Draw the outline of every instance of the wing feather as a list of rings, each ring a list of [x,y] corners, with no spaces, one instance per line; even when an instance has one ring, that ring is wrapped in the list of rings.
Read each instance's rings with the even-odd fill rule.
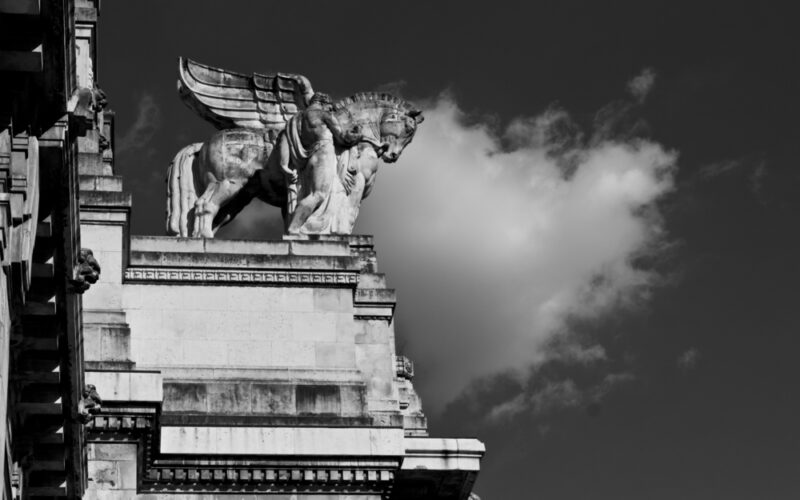
[[[178,91],[184,103],[220,130],[240,127],[277,131],[282,130],[289,119],[295,114],[306,107],[313,93],[309,80],[301,75],[282,73],[274,75],[253,74],[247,75],[207,66],[185,58],[179,58],[179,70]]]

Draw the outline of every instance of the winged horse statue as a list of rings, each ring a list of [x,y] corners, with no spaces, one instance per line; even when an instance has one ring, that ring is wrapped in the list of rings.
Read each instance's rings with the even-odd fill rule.
[[[421,112],[408,102],[388,94],[371,92],[361,93],[333,102],[324,94],[314,92],[307,78],[297,74],[245,75],[203,65],[180,57],[178,90],[183,102],[218,129],[206,142],[190,144],[179,151],[170,165],[167,177],[167,234],[188,237],[212,238],[219,227],[229,222],[255,197],[281,209],[287,233],[303,235],[326,234],[351,234],[362,200],[368,196],[374,184],[379,162],[394,163],[413,138],[418,125],[423,119]]]

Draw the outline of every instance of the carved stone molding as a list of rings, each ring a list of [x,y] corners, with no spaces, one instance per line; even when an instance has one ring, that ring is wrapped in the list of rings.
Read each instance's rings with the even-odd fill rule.
[[[143,462],[139,468],[140,492],[243,492],[290,493],[304,492],[372,494],[389,499],[401,464],[401,457],[370,457],[366,458],[348,457],[266,457],[250,456],[246,457],[174,455],[160,456],[160,407],[106,406],[87,423],[88,441],[96,443],[134,442],[139,445]]]
[[[333,467],[329,466],[318,466],[310,463],[284,467],[254,467],[243,463],[217,467],[200,466],[158,467],[149,468],[141,486],[144,491],[167,491],[174,490],[200,492],[249,491],[276,493],[315,492],[346,492],[362,494],[376,494],[389,496],[399,464],[370,464]]]
[[[246,285],[251,284],[295,285],[299,286],[310,285],[318,285],[336,287],[355,287],[358,283],[358,272],[339,271],[339,272],[275,270],[250,270],[210,269],[198,270],[175,268],[147,267],[131,267],[125,270],[125,278],[126,282],[173,283],[205,283],[209,282],[237,284]]]
[[[414,377],[414,363],[407,357],[399,354],[396,358],[396,372],[398,377],[410,380]]]

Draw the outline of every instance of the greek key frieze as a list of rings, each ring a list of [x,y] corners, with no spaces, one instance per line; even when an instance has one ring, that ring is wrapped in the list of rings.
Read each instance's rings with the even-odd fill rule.
[[[298,285],[345,286],[355,286],[358,282],[358,273],[352,272],[307,271],[279,270],[229,270],[221,269],[213,270],[205,269],[201,270],[170,268],[158,268],[132,267],[125,270],[125,280],[129,282],[176,283],[202,283],[207,282],[253,284]]]

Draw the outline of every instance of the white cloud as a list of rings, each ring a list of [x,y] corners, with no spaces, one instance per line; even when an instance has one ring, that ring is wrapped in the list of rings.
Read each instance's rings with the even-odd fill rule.
[[[697,172],[697,177],[701,180],[706,180],[716,178],[734,171],[746,164],[744,160],[726,160],[712,163],[702,166]]]
[[[752,192],[761,203],[766,203],[766,196],[764,187],[768,172],[766,162],[762,161],[757,163],[750,175],[750,184]]]
[[[535,382],[536,388],[528,387],[526,391],[517,395],[510,399],[492,407],[486,414],[488,421],[502,422],[529,411],[533,416],[539,416],[564,410],[598,403],[617,385],[635,380],[635,376],[627,372],[608,374],[598,382],[582,387],[572,379],[548,380],[545,375],[541,375],[542,380]]]
[[[651,68],[646,68],[628,82],[628,90],[633,97],[640,103],[644,101],[651,91],[655,83],[656,75],[655,71]]]
[[[634,264],[638,257],[656,252],[665,237],[656,201],[672,189],[676,155],[652,141],[640,139],[614,139],[589,132],[585,137],[564,110],[552,109],[537,117],[518,119],[500,135],[481,122],[469,124],[453,99],[444,96],[428,105],[418,134],[396,165],[383,165],[374,194],[363,205],[357,232],[375,234],[379,264],[398,293],[397,329],[419,369],[418,384],[426,410],[439,411],[478,378],[515,370],[520,372],[559,355],[584,364],[605,358],[603,347],[552,349],[553,338],[573,339],[568,324],[570,318],[595,319],[644,300],[659,276]],[[534,400],[521,394],[496,412],[513,413]],[[552,390],[562,396],[570,394],[563,382]]]
[[[161,125],[161,112],[156,103],[152,95],[145,93],[140,97],[137,107],[137,113],[135,121],[117,141],[115,148],[117,154],[128,152],[141,150],[148,146],[155,134],[159,129]]]
[[[678,357],[677,362],[679,368],[684,371],[688,371],[692,369],[696,366],[699,361],[700,357],[700,353],[698,349],[692,347],[684,352]]]

